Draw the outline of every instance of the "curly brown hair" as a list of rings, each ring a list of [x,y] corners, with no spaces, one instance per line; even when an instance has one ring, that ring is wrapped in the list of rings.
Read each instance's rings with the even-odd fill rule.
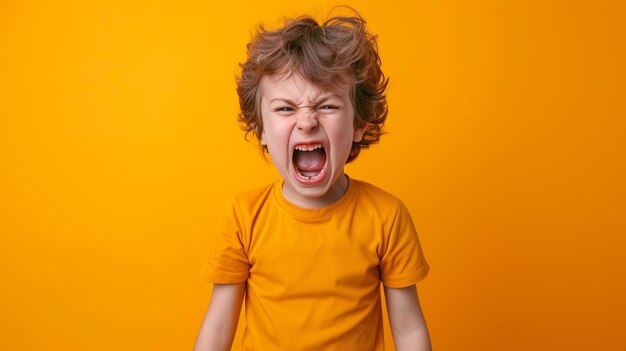
[[[286,21],[284,26],[275,30],[267,30],[260,25],[256,34],[247,46],[247,60],[241,65],[241,74],[237,79],[237,92],[239,97],[240,111],[238,119],[243,130],[260,138],[263,130],[263,125],[260,110],[259,84],[263,76],[295,74],[321,87],[331,87],[341,82],[351,84],[351,99],[354,109],[354,128],[366,127],[361,141],[353,143],[346,164],[357,157],[361,149],[378,142],[382,133],[382,128],[388,113],[385,91],[388,81],[381,69],[381,60],[378,53],[376,36],[366,31],[366,21],[355,11],[353,17],[335,16],[320,24],[311,16],[304,16]],[[265,153],[268,149],[262,145],[262,149]]]

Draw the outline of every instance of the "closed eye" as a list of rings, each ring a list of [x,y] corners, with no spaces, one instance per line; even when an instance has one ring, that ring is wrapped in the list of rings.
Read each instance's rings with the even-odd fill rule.
[[[273,112],[290,112],[295,111],[295,108],[287,106],[283,106],[273,109]]]

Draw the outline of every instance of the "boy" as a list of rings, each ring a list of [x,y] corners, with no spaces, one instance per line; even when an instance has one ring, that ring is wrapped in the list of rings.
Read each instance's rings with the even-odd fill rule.
[[[357,15],[353,17],[334,17],[320,25],[311,17],[301,17],[287,22],[283,28],[272,31],[262,29],[248,47],[248,56],[237,83],[241,110],[239,118],[244,130],[255,135],[282,177],[281,181],[241,194],[235,198],[216,234],[212,236],[209,255],[204,271],[205,278],[214,284],[210,305],[196,342],[195,350],[230,350],[244,300],[246,325],[241,350],[340,350],[345,351],[384,350],[380,287],[383,283],[392,333],[397,350],[430,350],[429,336],[419,303],[415,284],[426,276],[428,269],[409,212],[397,198],[367,183],[352,179],[343,173],[345,164],[355,159],[362,147],[378,142],[387,113],[384,91],[388,82],[381,71],[375,38],[365,30],[365,21]]]

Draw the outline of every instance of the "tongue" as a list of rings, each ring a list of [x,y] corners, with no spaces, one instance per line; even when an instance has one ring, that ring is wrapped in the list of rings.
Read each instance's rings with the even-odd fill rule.
[[[312,151],[300,151],[296,150],[294,154],[294,161],[295,165],[300,171],[309,172],[320,172],[324,167],[326,159],[326,155],[324,150],[320,148]]]

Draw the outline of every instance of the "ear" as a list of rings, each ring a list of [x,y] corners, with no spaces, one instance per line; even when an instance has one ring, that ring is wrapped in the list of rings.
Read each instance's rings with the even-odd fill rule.
[[[362,139],[365,131],[369,125],[370,124],[366,122],[360,127],[355,129],[353,135],[353,142],[360,142]]]
[[[264,146],[268,145],[265,139],[265,132],[263,128],[262,133],[261,131],[260,135],[256,133],[257,129],[257,123],[255,122],[251,122],[250,125],[252,131],[254,131],[253,133],[258,139],[260,144]]]

